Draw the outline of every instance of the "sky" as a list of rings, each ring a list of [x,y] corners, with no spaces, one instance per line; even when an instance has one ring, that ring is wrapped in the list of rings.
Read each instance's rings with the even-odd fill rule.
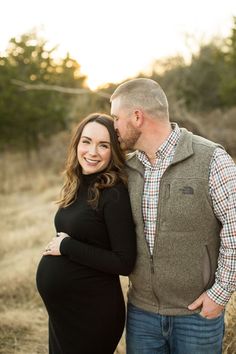
[[[59,46],[58,55],[62,56],[67,52],[81,64],[81,70],[88,78],[88,85],[93,89],[108,82],[116,83],[136,75],[141,72],[148,72],[153,61],[180,54],[189,59],[191,52],[197,49],[200,42],[206,42],[215,36],[227,37],[233,25],[233,16],[236,16],[236,0],[226,0],[222,1],[210,0],[201,0],[195,1],[183,0],[75,0],[8,0],[1,3],[0,14],[0,55],[4,53],[10,38],[19,36],[35,28],[50,44]]]

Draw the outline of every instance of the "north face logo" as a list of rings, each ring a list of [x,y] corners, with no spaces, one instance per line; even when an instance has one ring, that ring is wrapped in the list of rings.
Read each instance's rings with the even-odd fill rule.
[[[192,195],[194,194],[194,189],[192,187],[188,186],[184,186],[184,187],[178,190],[182,191],[183,194],[187,194]]]

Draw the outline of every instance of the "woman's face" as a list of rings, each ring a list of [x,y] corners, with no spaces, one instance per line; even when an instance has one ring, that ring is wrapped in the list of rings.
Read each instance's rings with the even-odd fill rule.
[[[111,159],[111,147],[110,136],[108,131],[106,127],[98,123],[94,122],[89,122],[84,128],[81,135],[77,148],[77,157],[80,165],[81,165],[83,174],[90,174],[102,171],[107,167]]]

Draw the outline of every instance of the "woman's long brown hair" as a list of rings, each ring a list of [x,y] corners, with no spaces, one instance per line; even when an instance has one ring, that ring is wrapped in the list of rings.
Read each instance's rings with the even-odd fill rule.
[[[120,148],[119,142],[113,124],[113,120],[109,115],[97,113],[93,113],[81,121],[76,127],[69,146],[68,154],[64,173],[65,177],[65,181],[61,191],[61,199],[58,201],[59,207],[65,207],[71,204],[75,201],[80,183],[81,182],[82,170],[77,157],[77,147],[81,137],[84,128],[88,123],[95,122],[106,127],[109,133],[111,144],[111,159],[106,169],[99,174],[95,180],[92,186],[90,186],[88,193],[88,203],[94,208],[96,208],[98,204],[100,194],[100,190],[110,187],[121,181],[127,184],[127,178],[124,170],[125,158],[124,154]]]

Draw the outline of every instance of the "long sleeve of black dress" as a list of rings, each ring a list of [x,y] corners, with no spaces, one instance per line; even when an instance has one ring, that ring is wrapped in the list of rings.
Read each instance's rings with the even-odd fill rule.
[[[127,188],[121,183],[113,187],[105,189],[101,193],[98,211],[92,210],[87,203],[87,188],[82,185],[77,204],[78,210],[83,207],[83,213],[78,215],[78,223],[81,222],[79,218],[86,218],[87,227],[90,230],[85,232],[83,227],[80,234],[79,227],[74,237],[67,237],[62,240],[60,247],[61,254],[67,257],[72,261],[76,262],[103,272],[114,274],[127,275],[131,272],[135,262],[136,254],[136,239],[135,230]],[[101,224],[105,224],[105,232],[101,233]],[[63,231],[57,227],[58,232]],[[104,238],[104,233],[107,236]]]

